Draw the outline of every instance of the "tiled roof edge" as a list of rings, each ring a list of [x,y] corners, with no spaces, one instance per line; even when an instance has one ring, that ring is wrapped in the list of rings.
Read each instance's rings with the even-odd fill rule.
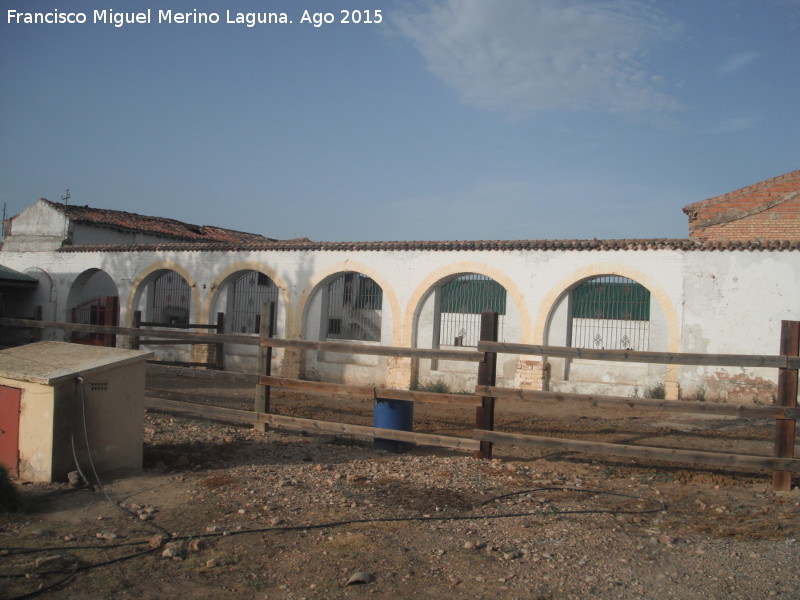
[[[603,240],[593,239],[589,240],[506,240],[484,241],[400,241],[378,242],[321,242],[302,240],[244,243],[197,242],[117,245],[104,244],[96,245],[62,246],[60,252],[132,252],[155,251],[362,251],[526,251],[534,250],[559,251],[683,250],[694,251],[800,251],[800,241],[718,241],[682,239],[631,239]]]

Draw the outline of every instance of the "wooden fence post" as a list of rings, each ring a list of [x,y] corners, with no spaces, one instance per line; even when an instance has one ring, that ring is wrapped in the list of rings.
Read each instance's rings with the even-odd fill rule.
[[[43,321],[43,305],[37,305],[34,309],[33,320],[39,321]],[[34,342],[43,340],[44,329],[34,329],[32,336]]]
[[[116,326],[118,324],[118,320],[117,316],[119,311],[118,297],[114,296],[109,296],[105,298],[105,308],[103,325],[110,327]],[[116,347],[116,336],[112,334],[103,334],[103,345],[107,347]]]
[[[486,352],[478,367],[478,378],[477,385],[482,386],[495,386],[496,380],[496,368],[497,354],[492,352]],[[476,429],[492,431],[494,427],[494,406],[495,398],[484,396],[480,406],[476,408]],[[498,312],[481,312],[480,340],[497,342],[498,334]],[[493,442],[480,441],[480,450],[474,454],[475,458],[491,459]]]
[[[215,352],[214,359],[214,368],[218,370],[224,370],[224,343],[220,342],[214,345]],[[217,312],[217,319],[216,334],[225,334],[225,316],[223,312]]]
[[[259,323],[259,339],[261,340],[273,337],[275,330],[275,301],[268,304],[265,301],[262,311],[262,316]],[[254,412],[259,413],[270,413],[270,386],[264,385],[257,383],[256,388],[254,404]],[[264,347],[259,344],[258,359],[258,375],[271,376],[272,347]],[[261,432],[265,432],[267,428],[266,423],[257,423],[254,424],[254,429]]]
[[[141,328],[142,315],[141,311],[134,311],[132,322],[132,328],[138,329]],[[139,336],[132,336],[130,340],[131,349],[138,350],[140,349],[140,340]]]
[[[775,458],[794,458],[796,419],[776,419],[775,448]],[[798,369],[779,368],[778,385],[776,405],[786,407],[796,407],[798,392]],[[800,322],[783,320],[781,330],[780,354],[788,356],[798,356],[800,352]],[[773,491],[791,491],[792,472],[777,470],[773,472],[772,483]]]

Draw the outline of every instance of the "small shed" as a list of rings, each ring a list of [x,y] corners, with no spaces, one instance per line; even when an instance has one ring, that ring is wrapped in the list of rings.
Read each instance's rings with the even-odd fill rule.
[[[92,479],[92,472],[105,473],[120,469],[141,469],[143,449],[143,412],[146,361],[153,353],[132,350],[47,341],[0,351],[0,463],[6,466],[11,474],[27,481],[61,482],[70,471],[79,470]]]

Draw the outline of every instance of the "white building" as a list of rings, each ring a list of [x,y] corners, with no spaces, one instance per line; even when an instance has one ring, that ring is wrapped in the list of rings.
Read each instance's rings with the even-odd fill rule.
[[[427,348],[469,349],[475,345],[477,313],[487,309],[500,312],[501,342],[679,352],[742,354],[778,354],[781,320],[800,320],[800,209],[800,170],[689,207],[691,219],[703,214],[703,239],[413,242],[315,242],[305,239],[280,241],[249,234],[115,211],[66,206],[41,200],[9,221],[0,264],[39,281],[35,288],[22,288],[12,297],[4,295],[5,315],[61,321],[131,324],[137,310],[148,323],[213,323],[222,312],[228,332],[256,333],[258,312],[265,301],[275,301],[277,336],[298,339],[328,339]],[[776,370],[673,367],[501,355],[498,362],[498,385],[628,395],[659,388],[670,398],[701,396],[736,403],[771,402],[776,380]],[[454,390],[468,390],[475,384],[475,363],[356,356],[312,351],[276,353],[276,371],[286,376],[400,387],[441,382]],[[781,239],[732,239],[708,233],[731,225],[741,232],[747,219],[759,219],[761,233],[771,220],[780,225]],[[226,345],[225,368],[247,371],[255,370],[255,347]],[[750,190],[744,197],[754,205],[737,213],[725,205],[729,196]],[[151,348],[164,358],[188,360],[189,348]],[[723,217],[706,214],[718,206]],[[46,334],[63,340],[63,331]]]

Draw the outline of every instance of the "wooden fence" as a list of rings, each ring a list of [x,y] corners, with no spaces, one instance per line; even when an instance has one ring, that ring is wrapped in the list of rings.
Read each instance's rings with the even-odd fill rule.
[[[783,321],[779,355],[725,355],[599,350],[503,343],[496,342],[497,318],[496,313],[483,313],[481,325],[481,340],[476,351],[456,351],[272,338],[270,325],[262,325],[259,337],[152,330],[147,331],[148,338],[182,339],[202,343],[226,343],[256,344],[260,347],[259,370],[253,411],[241,411],[158,399],[155,407],[207,418],[217,418],[250,423],[262,430],[267,426],[292,430],[369,437],[473,451],[477,457],[491,458],[493,444],[514,444],[570,452],[733,468],[747,468],[773,472],[773,490],[789,491],[793,473],[800,473],[800,460],[794,458],[796,422],[800,412],[797,406],[800,341],[800,322]],[[778,368],[777,404],[773,406],[743,406],[526,390],[496,387],[496,358],[499,353],[662,364]],[[547,400],[593,407],[598,410],[642,409],[670,413],[676,412],[761,419],[775,419],[775,450],[772,456],[729,453],[566,439],[496,431],[494,425],[495,404],[510,399],[534,403]],[[458,360],[477,363],[478,380],[474,395],[448,394],[302,380],[271,376],[271,351],[276,347],[389,357]],[[270,388],[378,399],[404,400],[419,403],[442,403],[475,407],[475,426],[472,439],[298,418],[270,413]],[[121,335],[140,336],[143,330],[134,328],[106,327],[0,318],[0,326],[13,326],[75,330]],[[262,324],[274,323],[274,318],[262,319]]]
[[[199,361],[157,361],[163,364],[170,364],[175,366],[198,367],[212,368],[222,370],[224,366],[223,362],[224,354],[224,342],[211,343],[194,339],[175,338],[171,336],[167,339],[153,339],[152,333],[149,331],[145,334],[151,337],[143,338],[138,336],[131,336],[130,347],[137,350],[142,344],[151,345],[179,345],[183,344],[194,345],[204,345],[209,347],[209,351],[213,356],[213,360]],[[174,323],[142,322],[141,311],[135,311],[133,315],[133,327],[137,329],[150,328],[158,328],[162,330],[171,330],[206,329],[215,330],[217,334],[224,334],[225,328],[225,322],[224,313],[218,312],[216,323],[208,324]]]

